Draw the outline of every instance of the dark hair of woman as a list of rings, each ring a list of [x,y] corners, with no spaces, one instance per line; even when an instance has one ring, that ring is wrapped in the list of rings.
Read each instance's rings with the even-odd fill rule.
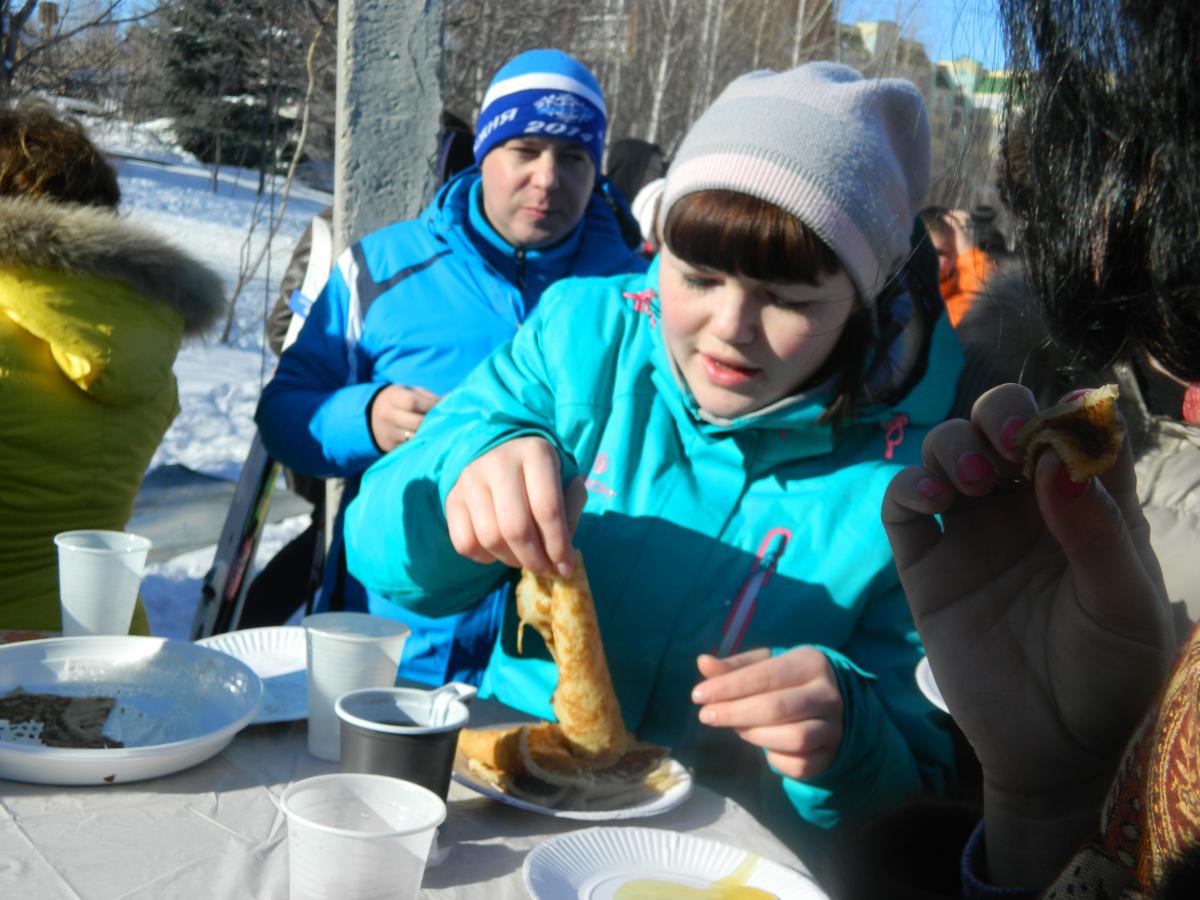
[[[672,254],[688,263],[765,282],[798,282],[814,284],[824,277],[843,271],[835,253],[806,225],[777,206],[739,192],[712,190],[687,195],[675,202],[663,227],[663,240]],[[858,302],[826,364],[809,380],[812,385],[836,376],[838,380],[833,400],[828,404],[822,420],[837,425],[852,417],[865,383],[867,364],[878,344],[869,308]]]
[[[1007,196],[1019,224],[1020,242],[1049,332],[1085,366],[1101,368],[1113,362],[1148,356],[1180,378],[1200,382],[1200,105],[1200,49],[1200,4],[1187,0],[1124,3],[1119,0],[1000,0],[1014,72],[1038,72],[1037,77],[1013,79],[1010,88],[1010,128],[1005,136]]]
[[[20,196],[34,199],[117,208],[120,195],[116,172],[88,137],[82,125],[74,119],[58,116],[44,103],[25,101],[12,108],[0,108],[0,196]]]

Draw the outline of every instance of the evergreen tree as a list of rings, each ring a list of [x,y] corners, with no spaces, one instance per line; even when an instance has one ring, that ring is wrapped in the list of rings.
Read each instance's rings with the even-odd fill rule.
[[[287,28],[291,8],[299,4],[293,0],[250,0],[235,4],[222,0],[179,0],[164,13],[158,33],[165,64],[162,105],[175,121],[177,139],[185,149],[212,165],[231,164],[269,170],[275,165],[278,147],[285,142],[292,123],[279,115],[283,105],[303,93],[303,37]]]

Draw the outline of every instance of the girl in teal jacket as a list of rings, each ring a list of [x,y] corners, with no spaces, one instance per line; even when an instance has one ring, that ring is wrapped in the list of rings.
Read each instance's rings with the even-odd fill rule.
[[[819,62],[783,73],[757,72],[734,81],[686,136],[668,176],[659,217],[663,255],[646,275],[564,281],[546,294],[536,315],[430,414],[417,437],[370,468],[347,517],[348,562],[353,574],[390,601],[431,616],[467,608],[517,569],[570,571],[575,546],[586,561],[609,665],[627,726],[640,737],[668,746],[701,777],[773,819],[833,828],[945,783],[952,753],[937,713],[918,693],[912,673],[922,654],[879,518],[882,493],[895,472],[918,459],[921,438],[949,409],[961,354],[938,303],[908,289],[909,225],[929,183],[928,125],[919,92],[905,81],[867,81],[846,67]],[[515,612],[510,609],[484,679],[483,692],[548,720],[557,671],[537,637],[526,632],[523,655],[515,650]]]

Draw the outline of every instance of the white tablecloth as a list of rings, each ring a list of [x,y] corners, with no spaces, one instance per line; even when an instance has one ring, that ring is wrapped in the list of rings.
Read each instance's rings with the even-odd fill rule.
[[[276,801],[292,781],[336,770],[336,765],[319,761],[305,750],[305,722],[248,727],[220,755],[185,772],[145,782],[101,787],[69,788],[22,784],[0,780],[0,897],[26,900],[286,900],[288,877],[287,827]],[[505,900],[526,897],[520,869],[527,851],[550,836],[591,825],[521,811],[452,784],[441,841],[452,848],[443,865],[426,870],[421,897],[460,900]],[[698,785],[689,800],[666,815],[623,823],[686,832],[734,845],[803,871],[803,864],[740,806]]]

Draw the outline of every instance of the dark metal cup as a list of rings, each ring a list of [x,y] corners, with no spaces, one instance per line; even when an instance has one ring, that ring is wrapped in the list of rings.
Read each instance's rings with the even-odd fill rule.
[[[437,722],[432,721],[435,711],[430,691],[413,688],[370,688],[346,693],[338,698],[335,707],[340,723],[341,768],[343,772],[378,774],[400,778],[426,787],[444,800],[447,796],[459,733],[469,719],[469,710],[463,700],[455,699],[444,705],[444,713]]]

